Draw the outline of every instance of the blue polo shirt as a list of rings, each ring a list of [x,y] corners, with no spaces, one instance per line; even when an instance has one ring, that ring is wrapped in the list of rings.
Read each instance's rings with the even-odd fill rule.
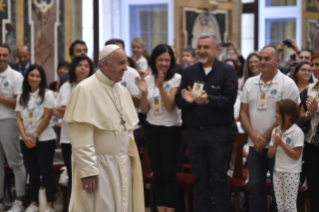
[[[200,63],[197,63],[188,67],[184,70],[180,86],[175,98],[176,104],[179,108],[185,110],[187,115],[187,121],[188,127],[202,129],[211,128],[222,125],[232,125],[234,122],[234,116],[233,109],[237,96],[238,84],[237,75],[235,69],[228,64],[215,59],[211,72],[206,75]],[[191,104],[185,101],[181,95],[181,89],[187,89],[188,86],[193,87],[195,81],[199,81],[204,83],[203,91],[204,89],[208,95],[208,99],[205,104],[198,105],[195,101]]]

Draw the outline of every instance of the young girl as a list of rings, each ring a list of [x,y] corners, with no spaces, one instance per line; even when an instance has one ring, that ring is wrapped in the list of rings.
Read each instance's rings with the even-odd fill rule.
[[[301,129],[295,124],[299,116],[299,111],[298,107],[294,101],[290,99],[284,99],[277,102],[275,117],[279,126],[274,129],[272,133],[272,138],[270,143],[270,147],[268,151],[268,157],[271,158],[276,155],[275,163],[273,173],[273,178],[274,190],[276,198],[278,212],[282,211],[297,212],[296,205],[296,201],[299,183],[299,177],[301,170],[302,159],[301,155],[304,142],[304,135]]]

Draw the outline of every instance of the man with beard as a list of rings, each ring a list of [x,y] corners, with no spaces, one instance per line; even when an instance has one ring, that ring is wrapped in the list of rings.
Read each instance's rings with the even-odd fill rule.
[[[200,62],[185,68],[179,89],[176,95],[176,103],[179,108],[186,110],[188,127],[187,134],[187,140],[188,152],[194,176],[195,211],[211,211],[211,191],[213,195],[215,203],[213,207],[215,212],[230,211],[230,193],[227,178],[227,172],[229,161],[229,157],[234,137],[232,127],[233,122],[234,124],[233,108],[237,95],[238,84],[236,71],[229,65],[216,59],[218,45],[214,36],[206,33],[199,36],[196,53]]]

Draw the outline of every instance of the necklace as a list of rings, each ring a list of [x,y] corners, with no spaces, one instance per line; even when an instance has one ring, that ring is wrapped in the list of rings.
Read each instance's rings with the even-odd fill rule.
[[[97,72],[96,75],[100,83],[112,101],[120,115],[121,119],[121,123],[123,126],[125,131],[127,131],[126,123],[123,112],[121,102],[119,93],[117,88],[115,84],[114,86],[115,86],[116,93],[117,92],[119,104],[120,108],[118,108],[118,106],[115,101],[111,96],[98,76]]]

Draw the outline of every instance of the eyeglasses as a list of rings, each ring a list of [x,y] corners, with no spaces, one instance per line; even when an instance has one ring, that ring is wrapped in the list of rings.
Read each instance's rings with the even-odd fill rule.
[[[311,69],[299,69],[303,72],[307,72],[306,71],[310,73],[312,73]]]

